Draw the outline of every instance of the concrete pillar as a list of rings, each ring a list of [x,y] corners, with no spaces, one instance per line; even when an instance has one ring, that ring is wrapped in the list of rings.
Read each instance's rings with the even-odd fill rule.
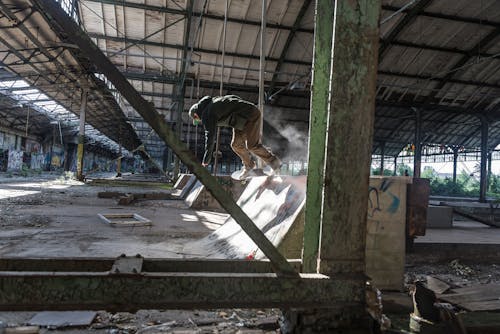
[[[397,158],[399,157],[395,156],[394,159],[394,165],[393,176],[396,176],[397,174]]]
[[[456,183],[457,175],[457,171],[458,153],[459,147],[454,147],[453,150],[453,182]]]
[[[385,147],[385,142],[381,142],[380,146],[381,150],[381,160],[380,171],[380,175],[384,175],[384,165]]]
[[[117,169],[116,167],[117,172],[116,176],[119,177],[122,175],[121,171],[122,153],[122,128],[120,124],[119,131],[119,156],[117,160]]]
[[[81,181],[84,179],[83,172],[83,163],[84,151],[85,129],[85,121],[86,113],[87,97],[88,93],[86,88],[83,88],[81,94],[80,118],[79,125],[78,147],[77,150],[77,179]]]
[[[413,177],[416,178],[420,178],[421,172],[421,155],[422,147],[421,142],[422,138],[421,133],[422,121],[421,112],[418,108],[415,111],[415,139],[414,166],[414,173]]]
[[[120,143],[119,150],[119,156],[117,160],[117,172],[116,176],[119,177],[122,175],[121,170],[122,154],[122,147]]]
[[[487,167],[488,145],[488,122],[485,116],[480,116],[481,126],[481,150],[480,173],[480,187],[479,202],[486,202],[487,180]]]
[[[379,32],[378,23],[381,1],[359,0],[357,1],[336,1],[334,13],[334,43],[332,49],[331,99],[329,112],[324,187],[324,201],[320,253],[320,272],[328,275],[342,273],[365,273],[365,243],[369,177],[372,145]]]

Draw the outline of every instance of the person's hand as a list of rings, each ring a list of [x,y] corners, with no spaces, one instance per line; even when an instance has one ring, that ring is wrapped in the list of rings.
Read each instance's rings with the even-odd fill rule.
[[[207,167],[208,165],[208,163],[202,163],[203,168],[204,167]]]

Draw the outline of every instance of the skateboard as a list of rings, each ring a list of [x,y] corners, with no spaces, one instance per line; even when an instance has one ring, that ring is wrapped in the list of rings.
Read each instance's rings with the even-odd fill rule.
[[[237,181],[241,181],[244,182],[249,180],[254,177],[265,176],[273,176],[275,175],[272,170],[272,169],[265,167],[267,168],[261,169],[263,168],[258,168],[252,169],[250,173],[248,174],[246,178],[240,180],[240,176],[242,172],[242,170],[238,170],[234,172],[231,174],[231,178]]]

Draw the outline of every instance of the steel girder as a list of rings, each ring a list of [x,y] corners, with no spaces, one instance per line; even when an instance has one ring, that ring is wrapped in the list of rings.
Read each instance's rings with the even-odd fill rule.
[[[166,308],[265,307],[331,308],[348,305],[363,305],[364,285],[365,278],[358,275],[340,275],[331,277],[320,274],[305,274],[295,277],[279,277],[272,273],[271,264],[266,261],[228,260],[218,261],[144,259],[139,256],[134,257],[120,257],[115,260],[105,259],[0,259],[0,310],[6,311],[25,310],[60,310],[105,309],[109,311],[135,311],[141,309]],[[189,270],[192,272],[179,272],[179,270]]]

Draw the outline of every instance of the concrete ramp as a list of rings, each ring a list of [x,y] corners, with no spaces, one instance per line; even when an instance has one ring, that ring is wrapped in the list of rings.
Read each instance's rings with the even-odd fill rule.
[[[196,184],[197,180],[196,176],[192,174],[185,174],[188,175],[184,177],[185,181],[184,185],[181,189],[176,189],[172,194],[172,196],[176,199],[185,200],[188,195],[195,184]]]
[[[173,188],[174,189],[179,190],[183,188],[186,184],[190,178],[192,174],[180,174],[180,175],[175,184]]]
[[[186,205],[191,208],[197,210],[206,210],[220,212],[225,212],[216,199],[212,196],[201,182],[197,181],[187,196],[185,200]],[[246,185],[242,184],[242,182],[233,180],[230,176],[217,176],[217,180],[220,185],[228,192],[232,194],[233,199],[237,200],[240,197],[244,190]]]
[[[242,209],[265,234],[272,243],[289,258],[286,250],[280,249],[282,245],[299,247],[299,255],[302,243],[303,215],[301,215],[305,202],[306,176],[290,177],[253,177],[237,202]],[[228,217],[224,224],[210,235],[202,239],[188,245],[184,249],[184,253],[203,258],[246,259],[263,259],[264,255],[240,227],[232,217]],[[292,241],[295,237],[299,240]]]

